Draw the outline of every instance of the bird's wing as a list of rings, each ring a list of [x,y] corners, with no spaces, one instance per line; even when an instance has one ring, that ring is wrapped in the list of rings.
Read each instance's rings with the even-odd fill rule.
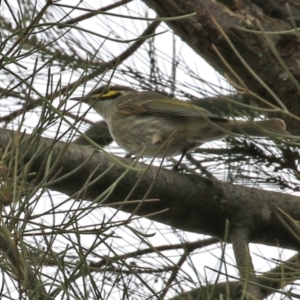
[[[210,121],[228,122],[228,120],[222,117],[215,115],[204,109],[194,105],[186,101],[182,101],[161,96],[162,95],[156,94],[154,96],[149,93],[151,95],[140,95],[129,97],[126,100],[124,99],[115,105],[119,113],[126,114],[141,114],[145,113],[157,115],[168,116],[190,117],[201,118],[206,118],[212,120]]]

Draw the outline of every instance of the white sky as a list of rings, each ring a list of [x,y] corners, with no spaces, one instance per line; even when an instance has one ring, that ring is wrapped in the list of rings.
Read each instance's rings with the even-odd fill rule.
[[[199,98],[202,91],[214,95],[228,89],[228,85],[213,69],[178,38],[174,37],[172,33],[164,23],[156,32],[166,32],[154,38],[158,56],[157,61],[159,68],[171,77],[172,73],[171,59],[175,50],[177,60],[180,64],[176,72],[176,78],[180,84],[180,89],[187,90]],[[135,39],[146,27],[149,22],[135,20],[123,19],[102,15],[82,22],[79,26],[102,35],[122,39]],[[171,243],[177,243],[181,240],[193,241],[205,238],[200,235],[175,231],[161,224],[154,223],[145,219],[130,223],[130,226],[142,231],[146,234],[155,233],[153,237],[146,238],[149,242],[156,246]],[[75,30],[71,30],[70,36],[66,35],[65,39],[68,40],[74,33],[81,45],[80,56],[83,59],[90,56],[93,51],[98,48],[100,41],[104,43],[97,55],[97,59],[108,60],[128,47],[128,44],[122,44],[102,39],[87,33],[81,34]],[[220,262],[221,250],[219,246],[203,249],[196,255],[191,256],[198,272],[203,285],[205,277],[212,282],[217,279],[218,274],[210,269],[218,270]],[[290,257],[294,252],[260,245],[251,245],[252,256],[255,268],[259,272],[266,271],[275,266],[275,264],[259,256],[284,260]],[[149,45],[145,44],[140,50],[127,60],[120,67],[125,69],[130,67],[149,75],[149,57],[147,51]],[[133,250],[137,248],[138,240],[128,228],[117,228],[115,234],[119,237],[111,240],[119,249]],[[127,5],[127,9],[119,8],[110,12],[126,15],[130,14],[135,16],[144,15],[155,18],[155,14],[140,1],[134,1]],[[97,208],[79,222],[85,225],[92,227],[104,218],[108,219],[115,212],[111,209],[101,209]],[[79,71],[67,68],[61,71],[55,64],[52,68],[54,82],[58,82],[61,77],[63,86],[78,79]],[[39,116],[39,110],[28,113],[24,127],[28,131],[36,126]],[[235,277],[237,273],[235,267],[230,267],[230,263],[234,266],[234,260],[230,244],[226,248],[227,271]],[[44,224],[59,224],[65,221],[66,215],[57,213],[54,221],[50,214],[40,218]],[[136,79],[125,75],[119,74],[113,78],[111,82],[132,85],[136,84]],[[45,76],[46,72],[42,71],[40,76],[36,77],[35,86],[41,94],[45,94],[46,85]],[[44,212],[51,208],[52,204],[45,197],[40,199],[35,208],[37,213]],[[218,86],[222,86],[218,89],[212,89],[198,80],[191,78],[190,73],[192,71],[203,80]],[[93,5],[97,8],[108,5],[112,1],[84,1],[86,6]],[[183,268],[193,279],[196,288],[198,279],[195,273],[187,262]],[[32,72],[34,65],[31,59],[25,59],[20,62],[28,68],[27,73]],[[55,211],[67,211],[70,207],[70,203],[75,206],[84,205],[80,203],[74,203],[69,201]],[[52,192],[55,205],[62,202],[65,197]],[[94,242],[95,235],[89,235],[83,242],[88,249],[90,243]],[[54,245],[63,249],[68,242],[57,238]],[[54,136],[57,127],[55,125],[44,134],[48,136]],[[0,112],[2,116],[13,110],[15,106],[8,106]],[[178,251],[171,252],[169,257],[177,263],[178,257]],[[92,112],[89,115],[90,120],[95,121],[100,119],[98,115]],[[86,85],[86,92],[98,83],[94,80]],[[112,74],[109,70],[103,77],[103,82],[108,81]],[[120,212],[115,220],[125,219],[129,216]],[[74,1],[68,0],[58,2],[60,4],[75,5]],[[61,18],[57,10],[53,10],[53,19]],[[98,251],[103,255],[108,255],[106,246]],[[74,94],[80,95],[83,90],[80,86]],[[73,12],[71,16],[82,15],[82,11]],[[4,7],[0,15],[8,17]],[[54,107],[60,103],[58,99],[53,102]],[[5,82],[2,77],[1,87],[5,87]],[[64,48],[69,52],[67,43]],[[70,45],[79,46],[70,41]],[[14,6],[18,11],[18,4]],[[77,107],[71,111],[78,111]],[[146,259],[143,264],[148,265]],[[174,38],[176,46],[174,50]],[[186,67],[192,70],[188,72]],[[192,93],[190,87],[194,87]],[[73,101],[68,105],[74,105]],[[198,94],[196,88],[200,89]],[[36,97],[35,93],[31,93]],[[87,108],[83,107],[83,111]]]

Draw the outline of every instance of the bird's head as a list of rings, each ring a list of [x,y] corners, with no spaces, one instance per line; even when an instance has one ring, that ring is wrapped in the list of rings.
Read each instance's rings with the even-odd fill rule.
[[[132,92],[136,91],[132,88],[127,86],[117,85],[104,85],[100,87],[96,89],[95,89],[88,94],[84,96],[80,97],[74,97],[69,99],[72,100],[81,101],[91,105],[94,102],[98,100],[104,101],[107,100],[111,100],[115,99],[124,94],[128,92]]]

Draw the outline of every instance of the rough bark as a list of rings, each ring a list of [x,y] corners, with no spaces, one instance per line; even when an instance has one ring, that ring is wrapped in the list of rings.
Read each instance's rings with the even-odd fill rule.
[[[20,145],[16,144],[22,156],[22,161],[29,164],[31,174],[49,175],[44,169],[50,165],[46,158],[50,156],[55,166],[52,171],[55,181],[48,181],[47,187],[70,196],[75,199],[84,199],[92,201],[104,201],[104,205],[111,206],[130,213],[142,216],[188,231],[205,234],[223,239],[227,220],[229,220],[229,235],[244,227],[249,233],[249,241],[263,244],[295,249],[299,249],[299,243],[290,230],[289,226],[281,224],[289,219],[279,212],[279,208],[296,220],[300,220],[300,202],[298,197],[280,193],[239,186],[207,179],[192,175],[181,174],[173,171],[151,167],[146,171],[147,165],[140,163],[136,163],[136,168],[146,170],[145,172],[128,170],[104,153],[98,153],[92,148],[70,144],[66,149],[66,144],[62,142],[54,142],[49,139],[41,138],[39,142],[25,141],[31,137],[24,134]],[[14,145],[9,144],[12,136],[16,139],[19,135],[4,129],[0,129],[0,144],[2,148]],[[121,162],[129,165],[133,163],[131,159],[118,158]],[[129,203],[128,200],[141,200],[141,203]],[[87,186],[87,179],[96,181]],[[114,189],[108,194],[108,189],[115,185]],[[116,207],[115,202],[125,201]],[[33,179],[31,175],[27,180],[31,183]],[[148,202],[141,199],[156,199]],[[122,179],[115,184],[122,174]],[[58,179],[68,174],[64,179]],[[42,180],[40,176],[35,180]]]

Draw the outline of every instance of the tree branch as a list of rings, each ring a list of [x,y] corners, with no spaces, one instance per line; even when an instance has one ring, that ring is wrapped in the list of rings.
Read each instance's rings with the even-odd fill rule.
[[[290,231],[278,220],[277,213],[278,207],[293,219],[300,220],[300,202],[298,197],[276,192],[266,191],[206,179],[196,175],[182,174],[152,166],[148,168],[146,164],[138,163],[134,166],[137,170],[127,168],[121,164],[132,165],[133,161],[129,159],[113,157],[104,152],[97,153],[92,148],[59,142],[43,138],[33,142],[30,135],[22,134],[20,145],[10,142],[19,139],[20,134],[0,128],[0,144],[2,148],[17,147],[22,160],[26,164],[31,176],[25,179],[32,184],[39,182],[46,176],[48,180],[44,187],[61,192],[75,199],[82,199],[93,201],[125,211],[129,213],[141,216],[187,231],[206,234],[223,239],[226,220],[230,222],[230,229],[229,236],[234,232],[237,226],[242,226],[249,231],[249,242],[259,243],[293,249],[299,249],[299,243]],[[139,204],[128,201],[140,199]],[[36,174],[33,182],[32,174]],[[49,162],[52,166],[49,170]]]

